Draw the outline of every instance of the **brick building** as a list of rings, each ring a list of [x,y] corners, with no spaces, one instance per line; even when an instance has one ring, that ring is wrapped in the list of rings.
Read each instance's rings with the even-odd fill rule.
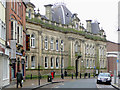
[[[7,32],[6,37],[7,35],[7,40],[9,43],[11,49],[10,58],[10,80],[13,80],[11,79],[16,78],[16,74],[18,70],[22,70],[20,71],[24,74],[22,75],[25,76],[25,48],[26,36],[25,32],[26,34],[26,19],[25,21],[26,15],[25,16],[26,10],[26,6],[24,2],[22,1],[24,0],[19,0],[19,2],[15,0],[10,1],[12,2],[7,2],[6,11],[6,16]]]
[[[117,62],[119,55],[119,51],[118,46],[119,48],[120,44],[109,41],[107,43],[107,58],[108,66],[107,64],[108,68],[107,66],[108,72],[111,72],[109,73],[114,74],[114,70],[116,70],[118,73],[118,60]]]

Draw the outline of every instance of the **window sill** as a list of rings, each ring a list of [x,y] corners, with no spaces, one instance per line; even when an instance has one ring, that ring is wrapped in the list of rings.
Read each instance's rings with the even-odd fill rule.
[[[48,67],[45,67],[45,69],[48,69]]]
[[[31,48],[35,49],[35,47],[33,45]]]
[[[47,51],[49,49],[44,49]]]
[[[59,69],[59,67],[56,67],[56,69]]]
[[[31,69],[35,69],[35,67],[31,67]]]
[[[53,69],[53,67],[50,68]]]

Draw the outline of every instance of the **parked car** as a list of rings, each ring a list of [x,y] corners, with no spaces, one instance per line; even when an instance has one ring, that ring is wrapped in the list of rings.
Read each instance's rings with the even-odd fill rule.
[[[97,84],[102,83],[106,83],[111,84],[112,79],[110,73],[100,73],[98,76],[97,80]]]

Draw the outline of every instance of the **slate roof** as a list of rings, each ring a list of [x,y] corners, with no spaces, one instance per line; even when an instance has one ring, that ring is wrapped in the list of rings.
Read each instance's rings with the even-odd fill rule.
[[[63,24],[70,24],[72,20],[71,18],[73,14],[67,9],[65,5],[56,5],[58,6],[54,6],[52,9],[52,20],[58,22],[58,23],[61,22]]]
[[[95,22],[93,23],[91,23],[91,25],[92,31],[90,31],[94,34],[98,34],[100,30],[99,25],[99,23]]]

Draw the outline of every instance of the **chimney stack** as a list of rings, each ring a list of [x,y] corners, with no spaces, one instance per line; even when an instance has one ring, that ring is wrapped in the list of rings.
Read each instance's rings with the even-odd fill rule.
[[[49,5],[44,5],[46,9],[46,15],[45,16],[50,20],[52,20],[52,9],[51,9],[53,5],[51,4],[47,4]]]
[[[88,32],[92,32],[92,28],[91,24],[92,20],[86,20],[87,25],[86,28]]]

